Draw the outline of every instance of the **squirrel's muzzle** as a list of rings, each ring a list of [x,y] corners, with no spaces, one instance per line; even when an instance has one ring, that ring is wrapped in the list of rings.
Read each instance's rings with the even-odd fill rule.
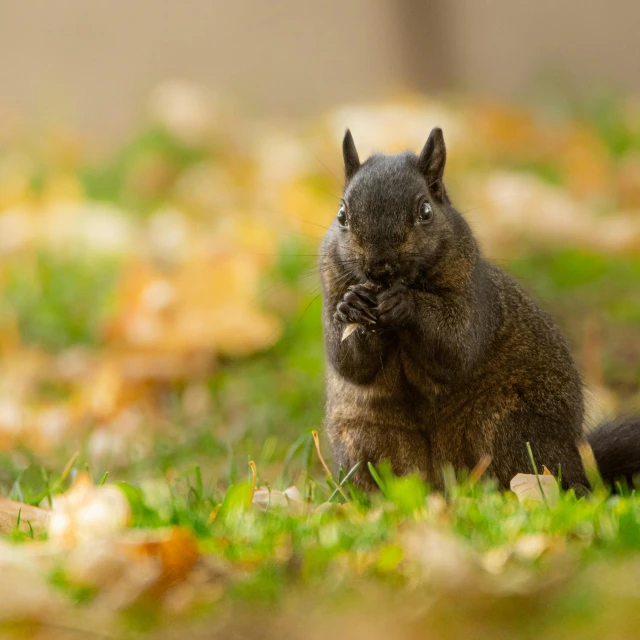
[[[365,274],[369,281],[375,284],[385,284],[392,280],[396,273],[397,269],[387,258],[384,259],[367,261],[365,268]]]

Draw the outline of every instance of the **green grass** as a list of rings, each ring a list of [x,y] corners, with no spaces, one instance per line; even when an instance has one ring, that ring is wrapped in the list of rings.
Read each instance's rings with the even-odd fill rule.
[[[491,481],[450,483],[444,496],[434,494],[416,477],[395,478],[383,467],[377,470],[383,491],[368,498],[345,484],[349,500],[336,496],[331,504],[326,503],[333,492],[315,463],[308,467],[303,446],[293,461],[297,487],[307,499],[301,513],[286,507],[273,507],[264,512],[251,504],[251,482],[241,479],[224,489],[203,479],[203,470],[192,466],[171,481],[165,479],[163,496],[129,483],[119,483],[133,509],[134,528],[186,527],[196,535],[205,561],[215,566],[220,588],[213,596],[205,590],[180,617],[180,626],[198,638],[199,624],[218,624],[221,609],[226,633],[241,633],[245,613],[258,611],[265,626],[296,618],[288,609],[291,598],[305,609],[309,624],[322,626],[360,612],[383,625],[391,620],[408,635],[411,628],[441,633],[522,633],[517,637],[533,637],[544,630],[553,637],[578,637],[592,626],[599,628],[611,607],[637,621],[634,599],[622,600],[611,588],[610,575],[620,581],[636,579],[640,546],[640,498],[633,493],[614,497],[601,490],[580,500],[571,492],[563,493],[559,504],[550,509],[542,503],[521,505],[513,494],[499,492]],[[158,604],[142,601],[127,609],[122,619],[129,633],[157,633],[177,621]],[[49,580],[65,601],[90,611],[100,592],[72,580],[61,563],[52,570]],[[441,603],[443,610],[419,607],[420,598]],[[247,477],[247,469],[240,469],[239,477]],[[379,602],[393,603],[392,610]]]
[[[31,260],[7,265],[2,303],[5,310],[10,310],[16,317],[22,340],[27,344],[37,344],[52,351],[58,351],[76,345],[94,345],[100,342],[100,334],[105,319],[115,303],[114,292],[119,272],[119,266],[112,260],[98,259],[94,256],[69,258],[41,252]]]
[[[87,165],[80,172],[80,180],[87,197],[93,200],[110,202],[143,215],[150,213],[170,197],[177,178],[182,171],[207,157],[205,149],[187,147],[163,130],[155,127],[150,127],[137,134],[122,147],[112,158],[99,165]]]
[[[640,563],[640,496],[625,487],[615,497],[600,489],[586,499],[564,492],[557,506],[519,504],[513,493],[500,493],[488,478],[473,485],[448,473],[445,495],[435,494],[416,477],[395,478],[384,468],[373,469],[381,491],[368,498],[339,476],[347,501],[328,479],[318,459],[310,430],[322,428],[324,396],[324,360],[314,248],[296,239],[284,245],[279,261],[265,280],[260,302],[278,312],[278,294],[283,288],[295,302],[295,310],[287,315],[283,337],[273,349],[238,361],[223,361],[205,381],[212,409],[195,420],[182,412],[183,383],[162,391],[162,425],[145,425],[155,434],[150,450],[132,459],[110,459],[91,466],[82,436],[57,443],[59,450],[42,460],[23,447],[0,457],[0,493],[28,504],[43,504],[70,487],[76,472],[88,470],[95,482],[118,485],[131,505],[134,529],[182,526],[196,536],[202,557],[198,568],[207,578],[196,586],[187,608],[176,614],[159,597],[136,601],[115,614],[115,632],[104,627],[105,637],[131,637],[144,633],[161,638],[261,637],[438,638],[633,638],[640,624],[636,582]],[[576,248],[557,250],[531,246],[505,265],[560,321],[580,358],[585,319],[596,319],[601,328],[604,381],[630,407],[637,406],[640,374],[640,257],[612,256]],[[31,261],[8,263],[3,273],[3,310],[16,319],[22,340],[55,353],[74,345],[99,345],[103,324],[115,302],[113,297],[119,266],[111,262],[41,255]],[[103,165],[83,167],[80,177],[85,194],[145,215],[171,200],[179,173],[203,160],[217,160],[216,149],[190,149],[154,128],[143,131]],[[103,631],[99,591],[77,582],[63,560],[50,567],[48,579],[66,604],[89,614],[90,624],[67,628],[71,637],[90,637]],[[575,116],[590,124],[615,159],[637,151],[638,137],[626,129],[617,102],[596,101],[575,109]],[[257,464],[258,484],[280,491],[294,483],[305,500],[300,510],[272,506],[265,512],[252,505],[250,460]],[[555,162],[524,161],[515,170],[532,172],[556,184],[562,179]],[[69,394],[64,382],[42,381],[37,399],[55,401]],[[16,544],[30,542],[33,536],[17,529],[6,538]],[[66,461],[77,451],[81,452],[68,476],[61,478]],[[323,192],[334,186],[310,177],[309,186]],[[17,627],[14,638],[34,630]]]
[[[444,496],[435,495],[417,478],[393,478],[384,468],[375,470],[382,491],[369,498],[344,482],[347,503],[327,479],[318,461],[310,431],[321,428],[323,412],[323,355],[320,300],[314,300],[315,275],[302,276],[314,263],[307,247],[292,244],[265,284],[265,304],[274,286],[291,289],[299,305],[286,321],[283,339],[268,352],[238,361],[225,362],[207,381],[212,411],[194,423],[181,413],[181,385],[165,393],[165,406],[172,428],[157,435],[147,456],[124,463],[113,459],[89,470],[95,482],[117,483],[131,504],[134,528],[184,527],[196,535],[204,561],[217,567],[215,593],[204,590],[179,617],[171,617],[158,602],[138,601],[116,616],[128,634],[160,634],[176,625],[194,637],[208,637],[199,625],[222,625],[220,634],[250,636],[266,624],[293,626],[301,608],[308,623],[331,634],[331,624],[361,624],[350,620],[359,613],[374,623],[368,637],[382,637],[385,623],[409,636],[431,630],[438,638],[482,633],[496,637],[596,637],[615,637],[609,628],[624,632],[638,616],[633,598],[611,587],[635,580],[640,548],[640,497],[628,489],[619,497],[599,491],[584,500],[566,492],[557,507],[519,504],[514,494],[498,492],[489,479],[475,485],[449,480]],[[610,332],[605,334],[608,384],[627,375],[637,395],[637,379],[614,334],[638,337],[640,301],[633,286],[640,274],[638,258],[606,256],[579,249],[531,249],[506,265],[562,322],[570,336],[577,337],[584,315],[597,308]],[[16,309],[21,332],[34,342],[52,350],[99,340],[99,319],[109,303],[113,270],[39,258],[32,273],[11,272],[8,301]],[[46,465],[23,449],[0,460],[0,485],[3,495],[35,505],[68,488],[75,472],[60,480],[65,461],[83,442],[70,441]],[[257,462],[259,484],[278,490],[295,483],[305,500],[304,513],[276,506],[264,512],[250,504],[250,459]],[[49,579],[66,603],[88,612],[100,599],[100,591],[74,581],[62,563],[52,568]],[[65,386],[44,384],[41,397],[64,398]],[[31,534],[16,531],[9,537],[17,543],[31,541]],[[612,611],[626,621],[606,626]],[[82,453],[74,470],[84,470],[88,460]],[[244,625],[258,613],[260,617],[248,631]],[[65,303],[71,294],[81,307]]]
[[[160,602],[138,601],[116,616],[128,635],[160,635],[173,627],[195,638],[211,637],[206,630],[213,624],[221,636],[255,637],[263,629],[286,629],[295,636],[300,622],[331,633],[332,626],[369,624],[367,636],[376,639],[390,623],[398,636],[419,637],[429,629],[436,637],[565,637],[622,637],[638,618],[634,599],[611,586],[636,580],[640,547],[640,499],[633,491],[614,497],[600,491],[584,500],[566,492],[557,507],[519,504],[514,494],[498,492],[489,479],[474,485],[449,479],[445,496],[434,495],[418,478],[394,478],[383,468],[377,470],[381,492],[369,498],[344,483],[347,503],[326,478],[317,458],[310,429],[320,429],[323,413],[323,353],[319,300],[313,301],[313,278],[301,277],[314,259],[283,256],[271,277],[277,286],[290,287],[300,299],[298,309],[286,322],[284,338],[270,351],[239,361],[226,362],[207,382],[212,404],[211,416],[192,424],[180,411],[181,387],[169,391],[166,401],[173,430],[156,435],[151,452],[142,458],[123,463],[114,459],[89,470],[96,484],[104,479],[121,487],[132,506],[134,528],[184,527],[196,535],[206,566],[215,566],[216,589],[203,591],[178,617],[164,611]],[[507,265],[572,331],[585,309],[599,308],[615,330],[639,331],[635,314],[617,315],[620,300],[631,306],[638,304],[632,286],[640,271],[638,260],[599,256],[582,250],[532,251]],[[5,457],[0,465],[0,489],[13,498],[37,505],[70,486],[74,473],[60,481],[64,461],[81,443],[70,441],[46,468],[26,450]],[[22,330],[51,348],[95,339],[96,332],[83,333],[53,287],[44,288],[48,295],[28,297],[26,286],[17,305]],[[304,513],[276,506],[264,512],[250,504],[250,460],[257,461],[259,483],[279,490],[295,483],[305,500]],[[75,582],[60,562],[48,577],[65,602],[89,613],[100,600],[100,591]],[[74,266],[52,265],[51,280],[64,278],[73,291],[85,290]],[[86,286],[97,306],[109,296]],[[620,370],[615,349],[605,343],[616,373]],[[10,537],[17,542],[30,541],[30,534],[16,532]],[[53,398],[65,391],[55,386],[42,391]],[[76,471],[86,468],[84,453],[75,463]],[[624,619],[612,627],[611,611]]]

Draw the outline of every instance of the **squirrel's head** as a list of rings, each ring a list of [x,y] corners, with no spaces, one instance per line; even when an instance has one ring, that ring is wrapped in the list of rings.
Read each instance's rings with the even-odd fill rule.
[[[451,205],[443,181],[446,158],[446,149],[441,128],[433,128],[419,156],[409,152],[393,155],[375,154],[361,164],[351,132],[347,129],[343,142],[345,173],[345,188],[336,218],[329,231],[325,244],[337,261],[345,266],[356,280],[382,286],[400,278],[411,284],[421,275],[427,276],[436,269],[442,257],[449,254],[448,248],[467,240],[470,233],[462,218]]]

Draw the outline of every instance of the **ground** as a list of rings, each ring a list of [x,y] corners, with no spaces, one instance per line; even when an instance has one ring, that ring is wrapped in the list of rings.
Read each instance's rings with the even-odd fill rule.
[[[392,104],[340,108],[310,122],[283,125],[256,120],[209,98],[201,87],[172,86],[209,117],[195,123],[172,116],[171,101],[152,105],[139,133],[120,146],[97,154],[68,127],[35,127],[29,123],[0,140],[0,402],[1,494],[14,502],[0,502],[1,544],[0,624],[17,637],[285,637],[447,637],[451,636],[633,638],[640,623],[634,585],[640,563],[640,500],[629,486],[613,495],[594,478],[592,495],[581,500],[566,492],[555,505],[519,502],[514,493],[499,493],[489,478],[448,475],[445,495],[433,493],[416,478],[397,479],[378,468],[380,491],[371,498],[358,493],[332,465],[322,431],[324,366],[317,261],[318,240],[337,210],[341,173],[339,140],[349,124],[361,153],[421,148],[432,126],[442,125],[449,148],[448,184],[451,197],[468,218],[488,256],[517,277],[562,324],[590,388],[590,421],[637,408],[640,372],[640,118],[632,105],[610,99],[545,104],[536,110],[457,100],[435,101],[408,96]]]

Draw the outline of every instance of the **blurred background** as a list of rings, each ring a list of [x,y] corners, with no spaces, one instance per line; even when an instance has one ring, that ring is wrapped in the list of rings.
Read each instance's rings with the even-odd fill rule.
[[[174,474],[198,461],[217,483],[233,480],[253,458],[267,481],[309,463],[310,429],[321,428],[323,409],[323,350],[316,254],[319,240],[335,214],[341,190],[340,138],[350,126],[361,154],[421,148],[432,126],[443,126],[450,154],[446,178],[454,202],[472,224],[487,256],[518,277],[561,322],[591,389],[590,420],[638,407],[640,372],[640,44],[640,4],[619,0],[607,3],[557,2],[366,0],[313,2],[121,1],[95,3],[0,0],[0,447],[3,452],[0,482],[9,492],[17,473],[37,494],[41,464],[57,469],[77,450],[97,479],[108,469],[116,477],[138,478]]]
[[[353,100],[386,99],[404,90],[424,92],[446,89],[459,89],[486,96],[535,100],[539,90],[552,86],[587,97],[597,91],[633,92],[638,90],[637,62],[640,52],[636,30],[640,17],[640,6],[628,0],[615,0],[607,5],[569,0],[562,2],[511,3],[506,0],[431,0],[361,0],[302,3],[286,0],[273,4],[245,0],[231,4],[220,0],[192,0],[188,3],[142,0],[133,4],[122,0],[92,4],[77,0],[19,2],[3,0],[0,45],[4,105],[36,117],[65,116],[91,138],[109,139],[135,130],[144,100],[157,83],[172,77],[186,78],[234,96],[256,113],[282,118],[313,114]]]

